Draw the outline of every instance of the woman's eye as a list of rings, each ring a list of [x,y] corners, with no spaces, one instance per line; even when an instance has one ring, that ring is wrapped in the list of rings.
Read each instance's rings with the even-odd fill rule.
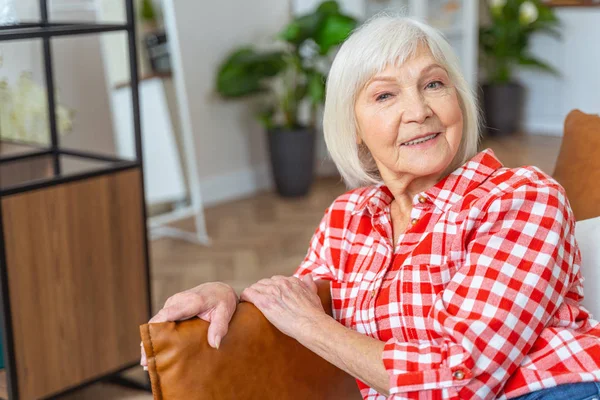
[[[376,97],[376,101],[384,101],[393,95],[390,94],[392,93],[382,93]]]
[[[434,81],[427,84],[426,88],[429,89],[438,89],[442,87],[443,87],[443,83],[440,81]]]

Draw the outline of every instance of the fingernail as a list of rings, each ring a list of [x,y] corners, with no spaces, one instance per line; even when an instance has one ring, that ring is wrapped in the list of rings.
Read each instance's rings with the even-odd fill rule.
[[[220,344],[221,340],[222,339],[218,336],[216,336],[215,339],[215,343],[216,349],[219,349]]]
[[[148,367],[146,366],[144,366],[143,369],[144,371],[148,371]]]

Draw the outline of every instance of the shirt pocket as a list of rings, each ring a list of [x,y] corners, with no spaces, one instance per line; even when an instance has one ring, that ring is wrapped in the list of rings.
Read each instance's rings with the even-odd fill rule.
[[[431,340],[438,337],[433,328],[433,321],[430,317],[431,312],[436,296],[448,285],[457,269],[457,264],[453,261],[440,265],[423,264],[403,265],[400,269],[395,283],[398,287],[390,293],[396,294],[403,327],[402,335],[407,340]]]

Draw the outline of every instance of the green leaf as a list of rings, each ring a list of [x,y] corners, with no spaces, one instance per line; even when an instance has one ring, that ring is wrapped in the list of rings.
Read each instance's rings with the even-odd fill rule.
[[[318,46],[322,55],[327,54],[331,48],[340,44],[346,39],[357,25],[357,21],[352,17],[336,14],[338,15],[331,15],[326,17],[318,32],[316,34],[314,39]]]
[[[296,18],[285,27],[279,35],[280,38],[296,46],[300,46],[305,40],[312,39],[320,45],[321,54],[325,54],[330,48],[342,42],[357,25],[357,21],[352,17],[342,14],[337,1],[325,1],[313,12]]]
[[[546,72],[559,76],[560,74],[555,68],[548,64],[542,61],[531,56],[526,55],[522,55],[519,59],[519,64],[523,66],[537,68]]]
[[[322,3],[321,3],[317,9],[316,12],[318,13],[331,15],[334,14],[340,14],[339,4],[335,1],[326,1]]]
[[[280,33],[278,37],[283,40],[294,43],[297,42],[301,34],[301,27],[296,21],[292,21],[286,26],[284,28]]]
[[[551,22],[556,23],[559,21],[556,15],[552,9],[544,5],[540,4],[538,4],[538,17],[537,21],[544,22]]]
[[[302,16],[295,19],[283,29],[279,36],[282,39],[297,46],[307,39],[315,36],[321,25],[325,15],[317,13],[314,13]]]
[[[253,77],[245,75],[242,71],[236,74],[224,75],[220,77],[217,88],[219,94],[226,98],[236,98],[254,95],[265,91],[265,88],[261,84],[261,82]]]
[[[217,91],[224,97],[237,98],[257,94],[266,90],[266,81],[270,78],[280,73],[285,67],[285,63],[282,52],[257,53],[253,48],[246,47],[233,52],[224,62],[219,68],[217,72]]]

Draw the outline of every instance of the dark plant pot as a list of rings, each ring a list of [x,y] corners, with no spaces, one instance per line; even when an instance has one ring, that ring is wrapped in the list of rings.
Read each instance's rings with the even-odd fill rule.
[[[515,133],[519,131],[521,127],[522,114],[523,108],[524,88],[518,83],[509,83],[505,84],[483,84],[483,105],[486,131],[491,136],[501,136]]]
[[[271,160],[272,171],[277,191],[281,196],[288,197],[297,197],[306,195],[309,191],[313,181],[315,136],[314,132],[310,129],[306,128],[299,128],[292,130],[276,128],[268,131],[270,156]]]

